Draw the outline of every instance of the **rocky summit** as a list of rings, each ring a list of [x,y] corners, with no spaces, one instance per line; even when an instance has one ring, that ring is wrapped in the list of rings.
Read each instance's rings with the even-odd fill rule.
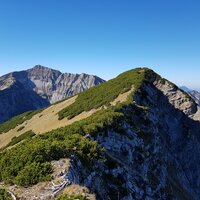
[[[200,138],[199,107],[189,95],[168,80],[164,79],[148,68],[138,68],[123,73],[111,80],[82,92],[73,99],[69,99],[52,106],[34,115],[26,121],[22,120],[15,124],[4,123],[1,128],[1,142],[9,136],[15,137],[3,147],[0,156],[0,179],[1,185],[7,185],[7,194],[12,194],[15,198],[32,200],[36,199],[43,200],[52,199],[115,200],[199,200],[200,194]],[[65,122],[65,126],[57,124],[57,129],[45,132],[40,131],[35,127],[36,121],[42,124],[47,120],[46,115],[51,114],[54,121]],[[33,130],[35,134],[25,131]],[[17,119],[23,119],[20,115]]]
[[[31,69],[24,71],[10,73],[1,77],[0,78],[0,122],[6,121],[12,117],[22,113],[26,111],[34,110],[45,107],[51,104],[68,97],[72,96],[81,92],[86,89],[104,82],[104,80],[96,76],[85,74],[80,74],[62,73],[59,71],[48,68],[40,65],[37,65]]]

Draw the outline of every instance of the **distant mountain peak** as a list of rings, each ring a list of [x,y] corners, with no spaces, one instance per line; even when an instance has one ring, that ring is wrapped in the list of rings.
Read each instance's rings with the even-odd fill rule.
[[[200,92],[193,90],[191,91],[188,92],[188,93],[195,101],[199,106],[200,104]]]
[[[181,89],[188,94],[189,94],[192,99],[199,105],[200,105],[200,92],[195,90],[189,89],[189,88],[185,86],[181,86],[180,89]]]
[[[60,74],[62,73],[58,70],[52,69],[52,68],[41,65],[36,65],[32,68],[27,70],[26,71],[30,72],[28,71],[39,72],[55,72]]]
[[[51,69],[51,68],[38,64],[36,65],[31,69]]]
[[[185,86],[180,86],[180,90],[181,89],[186,92],[190,92],[192,90],[187,87]]]
[[[26,111],[38,109],[47,106],[51,103],[55,103],[55,102],[79,93],[89,88],[104,82],[104,80],[96,76],[85,74],[83,75],[67,73],[61,73],[60,71],[49,68],[38,64],[32,68],[27,70],[16,72],[12,72],[4,76],[0,77],[0,107],[1,113],[0,118],[0,122],[4,121],[14,116]]]

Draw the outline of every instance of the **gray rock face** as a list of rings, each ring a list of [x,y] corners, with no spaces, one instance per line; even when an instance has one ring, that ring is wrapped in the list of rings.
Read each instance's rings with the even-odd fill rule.
[[[33,110],[37,109],[42,108],[63,99],[77,94],[91,87],[99,84],[105,81],[104,80],[96,76],[84,74],[78,74],[62,73],[58,71],[45,67],[37,65],[31,69],[24,71],[18,72],[14,72],[0,77],[0,122],[6,121],[12,117],[22,113],[29,110]]]
[[[100,145],[104,147],[107,155],[107,162],[97,162],[88,172],[82,165],[78,164],[73,170],[74,177],[79,177],[79,179],[74,178],[70,181],[86,186],[97,195],[97,199],[105,200],[103,199],[142,200],[152,200],[156,199],[165,200],[171,199],[178,200],[198,200],[200,196],[200,157],[198,156],[200,153],[200,125],[199,121],[195,121],[191,118],[197,111],[197,104],[182,91],[168,81],[153,81],[145,83],[134,99],[134,104],[123,108],[121,111],[124,115],[123,119],[117,123],[118,127],[112,126],[101,132],[96,133],[92,140],[97,140]]]
[[[167,81],[157,81],[154,83],[159,90],[167,97],[170,103],[171,104],[176,108],[184,112],[185,114],[190,115],[195,114],[193,113],[197,112],[197,106],[192,98],[186,93],[181,90],[175,85]]]
[[[200,104],[200,92],[193,90],[187,93],[195,100],[195,101],[199,106]]]
[[[200,92],[196,91],[197,90],[192,90],[184,86],[181,86],[180,88],[191,96],[192,100],[193,98],[197,104],[200,105]]]

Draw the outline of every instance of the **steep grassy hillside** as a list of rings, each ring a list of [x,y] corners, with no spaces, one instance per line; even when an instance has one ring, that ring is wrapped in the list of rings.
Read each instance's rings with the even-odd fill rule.
[[[74,154],[78,156],[87,167],[94,162],[93,161],[100,158],[103,151],[97,144],[98,143],[90,141],[82,136],[94,133],[98,130],[102,130],[108,126],[114,126],[114,122],[117,128],[117,122],[122,116],[122,114],[115,112],[111,110],[103,110],[105,111],[100,111],[87,119],[75,123],[69,126],[55,130],[28,140],[11,149],[4,152],[0,154],[0,181],[3,181],[7,183],[15,183],[21,185],[31,185],[37,183],[38,181],[49,180],[50,178],[51,168],[48,162],[52,160],[56,160],[60,158],[66,157],[70,157],[70,155]]]
[[[1,124],[0,125],[0,134],[3,133],[5,133],[12,129],[14,129],[16,126],[21,124],[27,120],[31,119],[33,116],[41,112],[42,112],[43,109],[38,109],[40,110],[26,112],[11,119]]]
[[[8,143],[9,144],[5,146],[4,149],[8,147],[13,146],[18,143],[22,141],[30,138],[36,135],[33,131],[29,130],[31,131],[28,131],[18,136],[13,137],[12,140]]]
[[[56,113],[60,110],[66,107],[75,101],[76,97],[72,97],[72,98],[66,100],[58,104],[52,105],[48,107],[40,112],[38,112],[29,119],[21,117],[22,115],[19,116],[19,119],[17,116],[15,122],[15,128],[12,123],[13,119],[3,124],[2,125],[2,129],[4,128],[8,128],[10,129],[8,132],[3,132],[5,133],[0,134],[0,148],[4,148],[11,141],[13,137],[17,137],[26,132],[30,130],[31,130],[35,133],[38,134],[50,131],[57,128],[65,126],[73,122],[68,122],[68,120],[58,120],[58,116]],[[73,121],[77,121],[82,117],[79,117],[79,118],[75,120],[73,118]],[[12,128],[11,130],[10,128],[11,126]],[[20,120],[23,119],[22,121]]]
[[[151,70],[147,68],[138,68],[126,72],[121,74],[117,77],[107,82],[101,84],[95,87],[89,89],[79,94],[78,97],[74,103],[68,107],[62,110],[58,113],[59,115],[59,119],[63,119],[65,117],[72,118],[84,111],[89,111],[89,110],[98,108],[104,105],[109,106],[110,104],[118,95],[123,93],[129,90],[133,87],[134,87],[134,92],[137,92],[141,86],[148,78],[149,77],[153,78],[157,75]]]

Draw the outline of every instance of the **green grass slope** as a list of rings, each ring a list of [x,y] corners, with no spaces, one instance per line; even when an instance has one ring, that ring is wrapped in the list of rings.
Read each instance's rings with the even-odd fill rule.
[[[74,103],[66,108],[62,110],[58,113],[59,117],[59,119],[64,119],[62,118],[68,117],[69,119],[74,117],[84,111],[89,111],[89,110],[98,108],[104,105],[109,105],[118,95],[123,93],[129,90],[133,87],[134,87],[134,91],[137,92],[141,86],[143,82],[149,78],[150,77],[157,76],[153,71],[147,68],[135,68],[137,69],[130,70],[126,72],[121,74],[115,78],[99,85],[91,88],[79,94],[78,97]]]
[[[11,141],[2,149],[0,150],[6,149],[8,147],[13,146],[18,143],[24,140],[29,139],[36,135],[33,131],[29,130],[31,131],[28,131],[18,136],[13,137]]]
[[[16,126],[21,124],[27,120],[31,119],[33,116],[41,112],[42,112],[43,109],[38,109],[40,110],[30,111],[26,112],[15,117],[14,117],[7,121],[1,124],[0,125],[0,134],[8,132],[10,130],[15,128]]]

